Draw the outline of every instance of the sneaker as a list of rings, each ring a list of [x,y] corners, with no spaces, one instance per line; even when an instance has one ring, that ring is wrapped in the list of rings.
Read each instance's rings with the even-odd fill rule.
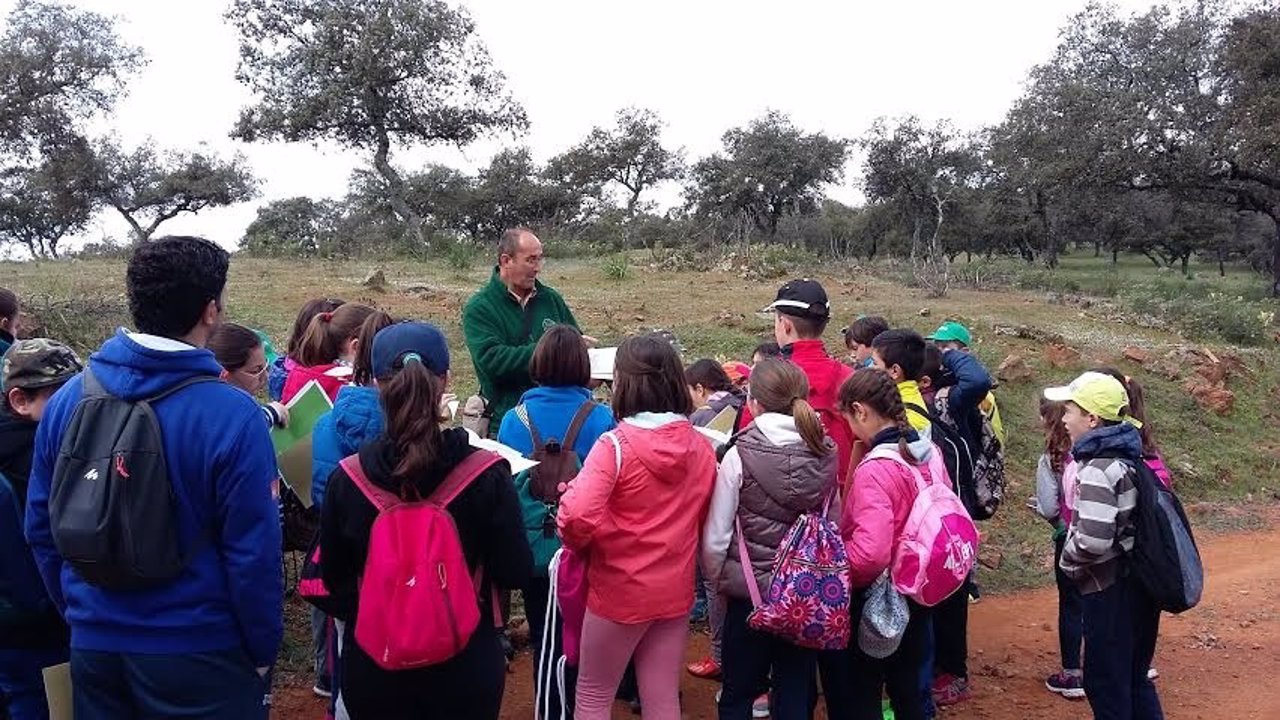
[[[689,664],[686,668],[689,674],[697,678],[713,680],[720,680],[722,673],[721,666],[712,657],[707,657],[697,662]]]
[[[770,717],[770,710],[768,693],[759,696],[753,703],[752,708],[752,718],[766,718]]]
[[[935,679],[932,689],[935,704],[941,707],[953,705],[969,700],[972,696],[972,691],[968,679],[956,677],[948,674],[944,674]]]
[[[1151,680],[1155,680],[1159,677],[1159,673],[1157,669],[1153,667],[1150,667],[1147,672],[1147,679]]]
[[[1047,678],[1045,685],[1048,690],[1068,699],[1078,699],[1086,697],[1081,675],[1076,674],[1069,674],[1065,672],[1059,672]]]
[[[332,698],[331,678],[323,677],[318,677],[316,682],[313,686],[313,692],[316,696],[324,698]]]

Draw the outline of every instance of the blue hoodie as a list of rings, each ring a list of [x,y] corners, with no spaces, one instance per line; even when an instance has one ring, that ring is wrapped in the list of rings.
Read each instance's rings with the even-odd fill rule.
[[[198,536],[212,532],[212,540],[191,556],[182,575],[162,588],[118,593],[86,583],[58,554],[52,536],[48,506],[53,472],[63,435],[83,394],[82,378],[76,376],[51,398],[38,430],[28,496],[26,533],[47,589],[72,629],[72,649],[149,654],[182,654],[243,648],[256,668],[273,665],[282,637],[282,542],[278,503],[272,490],[278,476],[273,448],[256,402],[246,393],[225,383],[203,383],[189,387],[154,403],[172,484],[181,542],[187,552],[201,542]],[[128,401],[154,395],[183,380],[202,375],[217,377],[222,370],[211,352],[154,336],[126,334],[122,329],[90,358],[90,368],[107,391]]]
[[[323,506],[328,480],[342,459],[356,453],[362,445],[378,438],[383,433],[384,421],[378,391],[373,387],[347,386],[340,389],[333,410],[319,419],[313,429],[312,440],[313,455],[311,496],[313,504],[317,507]]]
[[[592,398],[590,390],[580,387],[537,387],[524,393],[519,403],[526,405],[531,420],[544,442],[552,438],[563,439],[573,417],[584,402]],[[599,404],[586,419],[576,440],[574,448],[581,462],[585,459],[600,436],[614,428],[616,424],[610,408]],[[517,450],[526,457],[531,456],[534,450],[531,435],[513,409],[503,417],[497,438],[498,442]]]

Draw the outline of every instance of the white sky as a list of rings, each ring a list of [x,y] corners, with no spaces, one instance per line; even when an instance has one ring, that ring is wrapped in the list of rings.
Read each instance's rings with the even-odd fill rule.
[[[578,141],[595,125],[611,125],[615,111],[629,104],[656,110],[667,123],[666,140],[694,159],[719,149],[719,136],[773,108],[788,113],[801,128],[852,138],[862,135],[876,117],[916,114],[928,121],[947,118],[966,131],[999,122],[1020,91],[1028,70],[1052,54],[1059,29],[1086,0],[918,0],[911,2],[656,0],[621,2],[606,0],[470,0],[464,3],[515,97],[525,106],[532,127],[523,139],[480,143],[462,152],[446,148],[400,156],[402,166],[431,159],[472,171],[505,144],[527,143],[540,163]],[[289,196],[336,197],[344,194],[349,172],[366,158],[333,146],[238,143],[226,137],[239,111],[251,98],[233,77],[238,58],[236,33],[223,20],[224,0],[73,0],[72,4],[119,18],[122,37],[144,49],[149,61],[118,106],[112,126],[128,145],[153,136],[161,147],[192,147],[203,142],[225,155],[242,150],[262,180],[262,196],[253,203],[176,218],[161,226],[160,233],[197,232],[233,248],[260,203]],[[85,236],[126,238],[125,225],[113,214],[104,214]],[[831,194],[845,200],[858,199],[856,161]],[[1124,9],[1144,10],[1151,0],[1121,0]],[[0,12],[7,14],[14,0],[0,0]]]

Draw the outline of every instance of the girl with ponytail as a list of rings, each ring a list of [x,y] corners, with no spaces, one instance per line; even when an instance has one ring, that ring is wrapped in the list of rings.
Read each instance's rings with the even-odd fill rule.
[[[282,392],[281,401],[287,403],[311,381],[316,381],[332,401],[336,400],[338,391],[352,380],[353,368],[360,350],[362,324],[377,311],[368,306],[354,303],[346,303],[332,311],[320,312],[311,318],[292,355],[297,365],[289,372]]]
[[[898,455],[918,471],[926,483],[941,482],[950,485],[940,454],[927,439],[922,441],[909,422],[897,385],[887,371],[871,368],[858,371],[839,390],[838,409],[859,441],[870,450],[855,469],[849,497],[845,499],[840,525],[850,564],[852,585],[855,590],[851,605],[852,618],[861,618],[865,596],[860,590],[869,586],[890,567],[895,548],[901,544],[903,532],[919,491],[913,472],[889,455]],[[920,676],[930,634],[929,609],[907,600],[911,616],[897,650],[884,658],[875,658],[865,653],[855,641],[848,649],[848,690],[851,709],[847,717],[859,720],[879,720],[882,714],[881,697],[886,688],[896,717],[906,720],[921,720],[926,716]]]
[[[385,671],[354,641],[354,620],[373,522],[378,512],[340,465],[330,478],[321,512],[320,541],[325,585],[342,606],[335,615],[341,628],[341,699],[352,718],[459,717],[498,720],[506,666],[497,628],[483,620],[462,651],[445,662],[418,669]],[[386,417],[386,434],[359,448],[359,465],[371,483],[408,500],[428,498],[454,468],[472,453],[465,429],[442,429],[440,402],[449,385],[450,356],[443,333],[433,325],[413,322],[393,325],[376,334],[369,359]],[[454,520],[468,564],[478,578],[481,618],[493,618],[492,590],[508,590],[526,585],[533,564],[508,464],[500,462],[486,469],[446,507]],[[416,619],[408,616],[399,620],[410,624]]]
[[[826,435],[819,417],[807,400],[811,388],[801,368],[780,359],[764,359],[753,368],[749,381],[747,402],[754,420],[735,440],[721,462],[702,539],[702,568],[719,593],[727,598],[722,643],[722,670],[724,685],[719,704],[720,718],[749,718],[759,689],[769,684],[773,690],[772,716],[780,719],[810,717],[811,687],[817,660],[817,651],[797,647],[775,637],[750,629],[746,620],[753,608],[747,582],[756,583],[762,596],[768,594],[774,560],[793,523],[802,515],[819,511],[830,497],[835,515],[838,459],[835,443]],[[743,568],[738,542],[744,542],[751,567]]]

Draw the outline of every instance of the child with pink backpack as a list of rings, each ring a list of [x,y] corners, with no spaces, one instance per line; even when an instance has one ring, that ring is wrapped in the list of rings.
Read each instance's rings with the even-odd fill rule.
[[[756,365],[750,377],[748,399],[754,421],[736,437],[721,463],[702,540],[702,564],[715,591],[727,598],[723,631],[722,662],[723,687],[718,702],[720,720],[748,720],[763,689],[772,687],[771,717],[782,720],[810,718],[818,649],[844,650],[849,638],[849,572],[834,524],[830,525],[831,542],[822,547],[820,526],[827,514],[838,515],[836,497],[838,456],[834,442],[824,432],[821,420],[806,400],[810,391],[805,375],[796,365],[770,358]],[[802,551],[805,543],[816,546],[799,577],[788,587],[788,552]],[[770,604],[786,609],[784,622],[775,622]],[[801,606],[807,611],[800,618],[790,612]],[[824,573],[823,553],[830,549],[825,565],[834,571]]]
[[[385,434],[342,461],[329,480],[321,514],[320,545],[321,573],[333,615],[344,624],[340,640],[341,704],[350,717],[387,719],[432,717],[498,720],[507,666],[494,619],[496,592],[526,586],[533,561],[508,464],[496,455],[471,448],[465,429],[441,429],[440,400],[448,385],[450,361],[444,334],[432,324],[414,322],[391,325],[375,335],[370,361],[386,420]]]
[[[869,450],[854,471],[851,495],[845,501],[840,526],[848,556],[853,590],[852,621],[859,629],[857,641],[850,643],[848,654],[850,707],[844,717],[860,720],[879,720],[882,715],[881,696],[886,690],[896,718],[903,720],[923,720],[925,713],[920,673],[928,642],[928,620],[931,608],[961,589],[977,555],[977,529],[950,485],[939,451],[911,428],[897,385],[885,371],[868,369],[859,371],[840,388],[839,409],[855,435]],[[868,611],[871,600],[888,596],[906,617],[882,617],[880,606]],[[897,631],[886,634],[884,629],[896,626]]]

